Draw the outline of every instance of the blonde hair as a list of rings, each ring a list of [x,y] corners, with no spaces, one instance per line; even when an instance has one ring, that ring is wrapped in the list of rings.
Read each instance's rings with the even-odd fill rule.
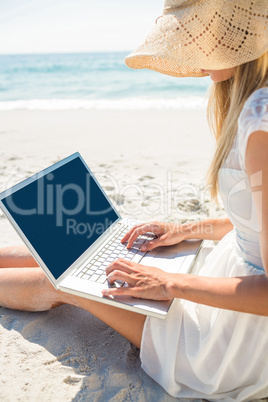
[[[211,187],[211,195],[212,199],[217,200],[218,190],[218,173],[231,148],[235,136],[237,131],[237,126],[238,118],[248,97],[257,89],[267,86],[268,74],[268,52],[266,52],[260,58],[235,67],[235,73],[233,77],[225,81],[213,84],[211,88],[208,105],[208,121],[216,139],[216,150],[210,167],[208,173],[208,183]]]

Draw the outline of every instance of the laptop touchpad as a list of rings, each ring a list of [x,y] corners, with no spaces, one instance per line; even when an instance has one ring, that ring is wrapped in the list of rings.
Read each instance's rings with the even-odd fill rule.
[[[200,244],[200,241],[185,241],[174,246],[160,247],[147,253],[142,259],[141,263],[144,265],[153,266],[165,270],[166,272],[175,273],[180,272],[185,273],[189,272],[189,269],[194,259]]]

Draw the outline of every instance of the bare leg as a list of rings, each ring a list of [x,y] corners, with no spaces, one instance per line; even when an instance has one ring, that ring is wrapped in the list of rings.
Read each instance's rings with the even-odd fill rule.
[[[141,345],[142,334],[146,316],[137,313],[128,311],[123,309],[96,302],[88,299],[75,297],[80,306],[86,310],[90,312],[119,333],[131,342],[140,349]]]
[[[13,267],[11,268],[20,267],[37,267],[38,265],[37,263],[26,246],[22,245],[17,245],[19,246],[15,246],[5,247],[0,249],[0,268],[6,268]]]
[[[83,298],[75,296],[59,291],[54,288],[46,277],[41,268],[27,267],[23,268],[4,268],[0,269],[0,305],[7,308],[26,311],[45,311],[63,304],[70,304],[84,309],[90,312],[126,338],[140,348],[141,340],[145,317],[142,315],[117,308]],[[11,262],[8,255],[7,248],[0,250],[0,267],[5,260],[10,267]],[[17,262],[16,267],[20,267],[19,256],[15,254],[15,249],[9,248],[13,255],[11,258],[13,262]],[[4,255],[3,250],[5,250],[5,256],[1,258]],[[34,262],[30,260],[31,265]]]

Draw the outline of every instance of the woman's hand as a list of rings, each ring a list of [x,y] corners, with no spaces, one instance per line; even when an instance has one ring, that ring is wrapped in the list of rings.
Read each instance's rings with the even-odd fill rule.
[[[122,238],[121,242],[123,243],[128,242],[127,247],[129,249],[131,248],[134,242],[139,236],[144,234],[148,232],[155,234],[157,237],[153,240],[147,241],[141,248],[142,252],[143,251],[151,250],[159,246],[167,246],[176,244],[188,238],[189,232],[189,225],[183,225],[176,223],[168,223],[155,221],[148,223],[143,223],[135,226]]]
[[[157,268],[142,265],[122,259],[118,259],[111,264],[106,268],[106,272],[109,282],[111,285],[117,280],[119,280],[127,283],[128,287],[111,288],[103,290],[102,293],[104,296],[127,295],[139,298],[158,300],[167,300],[171,299],[168,290],[172,274],[167,273]]]

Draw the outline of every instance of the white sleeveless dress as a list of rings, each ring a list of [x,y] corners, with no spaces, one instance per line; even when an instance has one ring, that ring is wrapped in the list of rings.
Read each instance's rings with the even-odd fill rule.
[[[183,398],[203,398],[211,400],[240,401],[268,397],[268,317],[219,309],[183,300],[175,299],[166,321],[148,317],[145,323],[142,340],[141,353],[142,368],[172,396]],[[248,177],[245,170],[245,156],[248,139],[251,133],[259,130],[268,131],[268,88],[263,88],[253,93],[247,101],[239,118],[237,134],[231,150],[219,174],[219,186],[225,209],[235,229],[226,235],[206,258],[199,275],[211,277],[228,277],[264,274],[263,266],[260,252],[259,235],[256,212],[250,189]],[[261,184],[262,174],[258,173],[250,178],[257,185]]]

